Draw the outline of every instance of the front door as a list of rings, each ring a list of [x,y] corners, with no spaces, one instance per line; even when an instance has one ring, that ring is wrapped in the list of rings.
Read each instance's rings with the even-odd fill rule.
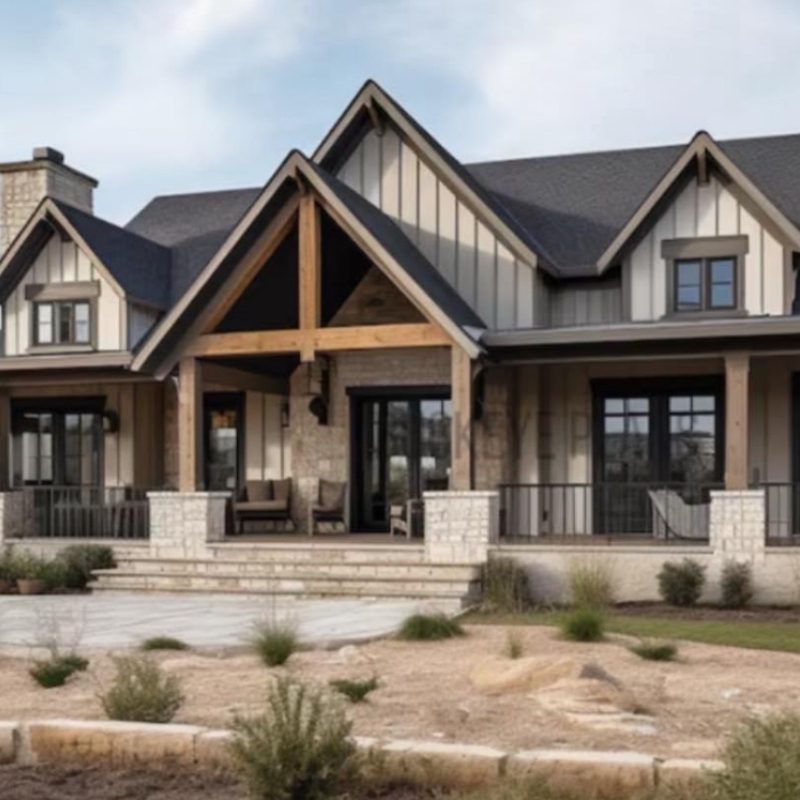
[[[205,486],[210,491],[237,491],[241,484],[242,476],[242,459],[243,453],[242,440],[243,404],[242,394],[237,393],[213,393],[204,395],[205,453]]]
[[[404,505],[410,498],[420,498],[425,491],[444,489],[448,486],[450,467],[450,430],[451,406],[448,390],[432,389],[427,391],[386,391],[379,394],[360,393],[352,397],[352,474],[353,478],[352,509],[353,526],[355,530],[374,531],[388,530],[391,505]]]

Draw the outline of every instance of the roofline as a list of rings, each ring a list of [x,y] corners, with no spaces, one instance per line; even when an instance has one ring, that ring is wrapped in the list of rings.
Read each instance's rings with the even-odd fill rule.
[[[768,217],[792,244],[800,248],[800,229],[791,222],[745,174],[706,131],[699,131],[692,139],[685,149],[618,233],[597,261],[597,270],[601,273],[616,262],[621,252],[650,214],[695,158],[702,153],[708,153],[717,163],[745,193]]]
[[[129,368],[133,357],[129,351],[95,351],[84,353],[61,353],[15,356],[0,359],[0,372],[8,372],[36,370],[71,369]]]
[[[360,111],[373,103],[377,104],[409,141],[413,143],[438,170],[447,176],[448,181],[456,186],[460,194],[466,197],[473,210],[479,209],[485,220],[493,230],[517,256],[529,262],[532,267],[540,266],[555,275],[559,272],[551,267],[490,207],[487,203],[435,150],[418,130],[418,125],[409,114],[386,93],[375,81],[370,79],[364,84],[312,154],[311,160],[319,165],[344,133]]]
[[[49,168],[68,172],[91,184],[93,188],[97,188],[99,181],[93,177],[64,163],[59,163],[46,159],[37,159],[33,160],[0,163],[0,173],[23,171],[23,170],[44,169]]]

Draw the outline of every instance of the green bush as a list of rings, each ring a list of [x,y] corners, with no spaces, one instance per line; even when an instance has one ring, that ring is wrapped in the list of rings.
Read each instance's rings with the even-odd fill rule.
[[[114,659],[116,674],[110,689],[101,696],[102,705],[108,717],[114,720],[160,723],[167,723],[172,720],[184,699],[177,677],[167,674],[155,663],[143,657],[127,656]]]
[[[89,662],[75,653],[62,656],[55,655],[45,661],[38,661],[29,671],[30,675],[44,688],[51,688],[62,686],[71,675],[78,671],[86,671]]]
[[[524,648],[521,636],[517,630],[509,630],[507,633],[505,642],[504,651],[505,655],[510,659],[514,660],[520,658],[524,652]]]
[[[66,588],[67,584],[68,572],[66,565],[58,559],[42,562],[38,577],[46,583],[48,589],[52,591]]]
[[[255,624],[251,640],[251,644],[254,650],[267,667],[282,666],[298,648],[299,644],[295,628],[291,624],[266,621]]]
[[[702,593],[705,581],[705,568],[694,560],[687,558],[680,562],[665,562],[657,576],[661,596],[668,603],[675,606],[691,606],[697,603]]]
[[[517,613],[522,612],[531,607],[532,603],[530,588],[526,571],[513,559],[504,557],[490,559],[483,565],[481,575],[482,597],[482,605],[487,610],[506,613]]]
[[[670,643],[653,641],[643,641],[636,645],[630,647],[630,651],[645,660],[658,661],[674,661],[677,657],[678,651],[676,646]]]
[[[732,737],[723,752],[724,770],[708,777],[709,791],[704,797],[715,800],[796,800],[800,795],[800,714],[781,714],[770,717],[749,721]]]
[[[753,594],[752,569],[748,563],[727,562],[722,571],[721,582],[722,605],[727,608],[737,609],[745,606],[752,600]]]
[[[14,557],[8,549],[0,555],[0,580],[7,581],[13,583],[16,579],[17,575]]]
[[[47,581],[48,562],[29,551],[17,552],[10,557],[10,568],[13,574],[15,580],[40,580]]]
[[[350,737],[351,727],[340,704],[328,695],[287,679],[280,679],[268,690],[265,713],[254,718],[237,718],[234,723],[233,757],[238,772],[249,788],[252,796],[261,800],[320,800],[344,794],[358,776],[358,761],[355,746]]]
[[[562,622],[561,627],[562,633],[566,639],[579,642],[595,642],[603,639],[605,622],[604,615],[596,609],[582,608],[569,613]]]
[[[188,644],[179,639],[168,636],[154,636],[143,641],[140,647],[144,651],[171,650],[181,651],[190,649]]]
[[[424,614],[415,614],[405,620],[398,634],[400,639],[411,641],[425,641],[440,640],[465,635],[463,629],[459,623],[443,614],[428,615]]]
[[[568,582],[572,604],[577,608],[588,608],[603,609],[612,606],[615,601],[613,586],[614,581],[612,570],[607,564],[597,560],[573,559],[570,563],[568,569]]]
[[[374,677],[367,680],[358,681],[345,679],[331,680],[329,683],[332,688],[349,699],[353,703],[363,702],[368,694],[378,688],[378,679]]]
[[[61,550],[57,558],[65,567],[65,587],[72,589],[85,589],[92,576],[92,571],[99,569],[113,569],[116,565],[112,548],[104,545],[88,544],[84,545],[72,545]]]

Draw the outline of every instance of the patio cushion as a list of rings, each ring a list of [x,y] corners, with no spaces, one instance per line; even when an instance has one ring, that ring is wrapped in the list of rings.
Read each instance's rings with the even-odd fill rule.
[[[285,479],[272,481],[272,495],[274,500],[278,500],[288,504],[291,493],[291,478],[287,478]]]
[[[236,503],[236,510],[248,512],[276,512],[288,510],[288,502],[281,500],[266,500],[264,501],[252,501]]]
[[[320,479],[319,486],[319,502],[314,508],[321,510],[338,511],[342,509],[344,505],[345,483]]]
[[[272,499],[271,486],[271,481],[266,481],[250,480],[246,482],[246,498],[248,502],[264,502]]]

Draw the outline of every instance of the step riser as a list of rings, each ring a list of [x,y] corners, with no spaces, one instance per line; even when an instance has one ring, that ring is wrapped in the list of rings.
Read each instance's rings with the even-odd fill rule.
[[[235,546],[221,548],[209,547],[211,557],[227,561],[262,562],[276,561],[281,562],[306,562],[345,563],[361,562],[378,563],[391,563],[399,561],[405,563],[424,563],[424,552],[421,548],[407,547],[363,549],[336,549],[313,547],[281,548],[258,548]]]

